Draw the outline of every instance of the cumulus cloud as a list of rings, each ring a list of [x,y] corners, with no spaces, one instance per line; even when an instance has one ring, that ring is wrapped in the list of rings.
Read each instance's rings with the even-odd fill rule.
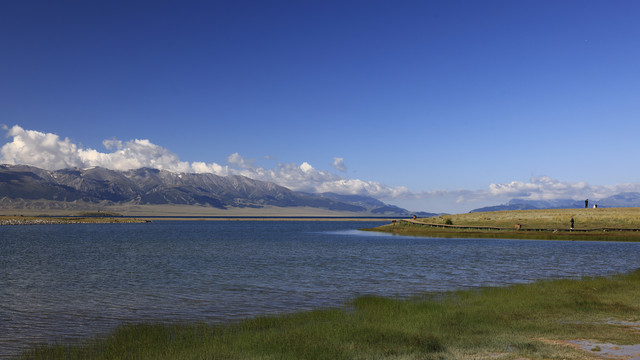
[[[75,144],[69,139],[54,134],[24,129],[17,125],[10,128],[3,127],[10,139],[0,150],[0,162],[8,164],[25,164],[51,170],[74,167],[84,168],[98,166],[116,170],[125,170],[147,167],[178,172],[211,173],[222,176],[241,175],[258,180],[272,182],[293,190],[313,193],[332,192],[341,194],[366,195],[389,201],[403,199],[427,203],[446,202],[470,210],[474,205],[491,203],[496,204],[515,198],[534,200],[601,198],[628,191],[640,191],[640,184],[631,183],[608,186],[596,186],[581,182],[564,182],[547,176],[533,177],[528,181],[518,181],[491,184],[488,189],[472,190],[439,190],[416,192],[402,186],[393,187],[374,181],[346,178],[333,172],[317,169],[309,163],[279,163],[270,169],[257,165],[255,161],[234,153],[228,156],[226,165],[197,161],[192,163],[181,161],[176,154],[145,139],[126,140],[110,139],[102,141],[106,151],[84,148]],[[346,171],[344,158],[334,157],[332,167],[341,172]]]
[[[9,129],[5,125],[4,129],[8,131],[7,136],[13,137],[13,141],[4,145],[1,150],[2,158],[4,163],[14,164],[18,163],[38,166],[46,164],[47,169],[60,168],[82,166],[82,161],[80,158],[81,151],[68,138],[62,139],[57,135],[49,133],[45,133],[23,129],[19,126],[15,126]]]
[[[548,200],[565,199],[580,200],[588,198],[600,199],[624,192],[640,192],[640,183],[625,183],[614,185],[591,185],[585,182],[566,182],[546,176],[533,177],[526,181],[514,181],[507,183],[495,183],[490,185],[488,189],[472,190],[439,191],[427,192],[416,194],[417,197],[425,199],[434,198],[454,198],[457,204],[470,204],[484,202],[491,202],[495,204],[513,199],[536,200]]]
[[[385,198],[396,197],[411,194],[406,187],[390,187],[374,181],[367,181],[356,179],[346,179],[331,172],[317,169],[307,162],[303,162],[299,165],[292,163],[279,163],[274,167],[269,169],[255,165],[255,161],[243,157],[237,152],[228,157],[228,162],[234,165],[230,172],[234,174],[241,175],[257,180],[273,182],[293,190],[315,193],[332,192],[343,194],[367,195],[379,198]]]
[[[212,173],[218,175],[242,175],[253,179],[272,182],[294,190],[314,193],[319,192],[334,192],[342,194],[353,194],[368,195],[379,198],[405,196],[411,193],[405,187],[390,187],[378,182],[344,178],[331,172],[317,169],[307,162],[299,164],[289,163],[279,163],[273,168],[258,167],[255,161],[244,157],[237,153],[230,154],[227,159],[228,165],[196,161],[192,163],[181,161],[177,155],[164,148],[145,139],[136,139],[128,141],[109,139],[103,141],[106,152],[80,147],[67,138],[62,138],[56,134],[28,130],[16,125],[10,128],[4,127],[10,140],[0,150],[0,162],[8,164],[24,164],[51,170],[74,167],[85,168],[97,166],[115,170],[127,170],[146,167],[177,172]],[[346,171],[343,158],[334,158],[333,166],[340,171]]]
[[[534,200],[567,199],[580,199],[588,197],[600,198],[609,196],[626,191],[636,191],[640,190],[639,184],[620,184],[613,186],[598,186],[590,185],[585,182],[565,182],[546,176],[539,177],[531,177],[529,182],[514,181],[506,184],[491,184],[489,188],[489,194],[496,196]]]
[[[343,158],[335,157],[334,156],[333,167],[339,171],[344,172],[347,170]]]
[[[210,172],[225,175],[226,168],[215,163],[207,164],[199,162],[191,164],[181,161],[177,155],[162,147],[154,144],[145,139],[136,139],[124,142],[114,139],[102,141],[105,148],[111,152],[100,152],[94,149],[88,149],[82,148],[71,142],[69,138],[61,138],[55,134],[23,129],[21,126],[16,125],[10,128],[4,127],[8,135],[12,140],[4,145],[0,150],[1,162],[9,164],[25,164],[51,170],[74,167],[84,168],[98,166],[116,170],[126,170],[147,167],[178,172]]]

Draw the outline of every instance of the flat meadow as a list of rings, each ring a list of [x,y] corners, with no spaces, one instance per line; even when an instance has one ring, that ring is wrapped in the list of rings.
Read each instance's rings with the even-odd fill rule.
[[[524,228],[569,229],[570,225],[570,218],[574,218],[574,225],[576,229],[606,228],[640,228],[640,208],[579,208],[577,209],[553,209],[483,212],[449,215],[420,219],[425,222],[439,222],[444,223],[449,219],[457,225],[491,226],[513,228],[517,222]]]
[[[563,240],[632,241],[640,241],[640,208],[584,208],[582,209],[559,209],[482,212],[450,215],[444,215],[407,221],[400,221],[369,230],[388,232],[400,234],[437,237],[458,237]],[[574,228],[570,229],[572,217],[574,221]]]

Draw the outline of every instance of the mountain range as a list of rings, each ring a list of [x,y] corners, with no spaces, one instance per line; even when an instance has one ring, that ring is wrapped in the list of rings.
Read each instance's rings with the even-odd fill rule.
[[[480,208],[469,211],[472,212],[480,212],[510,210],[524,210],[547,209],[576,208],[585,208],[585,200],[562,199],[550,200],[535,200],[513,199],[505,204],[494,206]],[[599,207],[640,207],[640,192],[625,192],[601,199],[589,199],[589,207],[596,205]]]
[[[0,209],[19,209],[23,208],[36,209],[95,207],[122,204],[145,205],[188,205],[224,209],[234,208],[293,207],[308,207],[335,211],[356,213],[361,215],[406,216],[413,214],[404,209],[384,203],[371,197],[354,195],[342,195],[333,193],[313,194],[293,191],[274,183],[255,180],[240,175],[222,176],[211,174],[178,173],[148,168],[120,171],[97,167],[85,169],[74,168],[57,170],[47,170],[25,165],[0,165]],[[430,216],[436,214],[424,213],[415,213],[420,216]]]

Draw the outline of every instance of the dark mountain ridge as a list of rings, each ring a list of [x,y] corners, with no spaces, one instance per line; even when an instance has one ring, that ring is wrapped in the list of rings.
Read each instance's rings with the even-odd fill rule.
[[[162,204],[203,206],[224,209],[232,207],[241,208],[261,208],[266,206],[287,207],[309,207],[366,214],[389,215],[410,215],[407,210],[391,206],[371,197],[328,193],[324,194],[311,194],[293,191],[274,183],[255,180],[240,175],[222,176],[211,174],[179,173],[148,168],[143,168],[125,171],[117,171],[99,167],[84,169],[74,168],[51,171],[24,165],[0,165],[0,208],[38,207],[43,201],[53,202],[56,207],[66,203],[77,202],[97,204],[119,204],[154,205]]]

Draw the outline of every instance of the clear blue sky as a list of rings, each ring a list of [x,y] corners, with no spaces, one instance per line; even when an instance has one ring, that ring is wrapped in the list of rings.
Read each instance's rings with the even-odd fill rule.
[[[178,156],[181,161],[229,164],[229,155],[236,153],[262,170],[306,162],[325,175],[344,180],[363,180],[391,188],[405,187],[411,196],[387,197],[383,200],[416,210],[464,212],[481,205],[496,204],[515,195],[534,198],[599,196],[608,187],[630,186],[640,181],[637,140],[640,122],[640,1],[117,1],[22,1],[0,2],[0,124],[57,135],[82,148],[108,153],[102,144],[104,139],[146,139]],[[489,192],[491,184],[510,184],[533,192]],[[343,172],[331,166],[335,157],[345,159]],[[476,202],[452,201],[465,195],[481,199]],[[560,186],[572,189],[554,193]],[[2,144],[13,141],[9,135]]]

